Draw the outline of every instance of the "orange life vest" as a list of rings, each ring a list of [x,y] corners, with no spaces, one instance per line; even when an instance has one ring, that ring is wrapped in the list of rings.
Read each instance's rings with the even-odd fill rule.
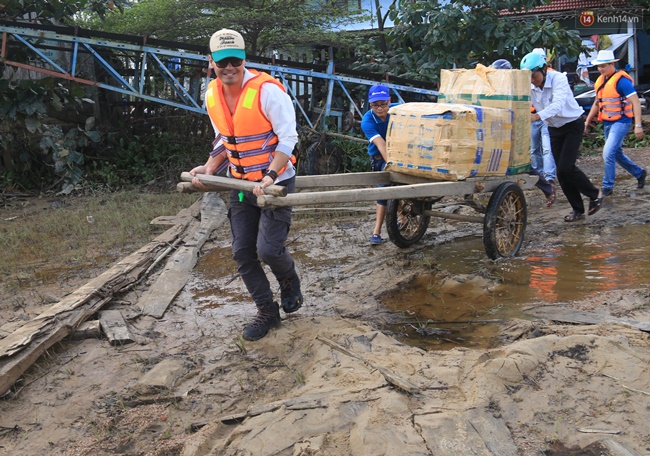
[[[606,82],[601,74],[595,84],[596,96],[599,107],[598,120],[615,121],[621,119],[623,115],[629,118],[634,116],[631,102],[625,97],[619,94],[616,89],[616,85],[621,77],[625,77],[632,81],[632,79],[625,71],[619,70],[612,75]]]
[[[219,79],[212,80],[209,84],[206,93],[206,102],[208,114],[218,130],[223,144],[227,151],[231,175],[236,178],[252,181],[260,181],[273,160],[278,142],[278,136],[274,133],[272,125],[263,112],[261,106],[261,86],[266,83],[274,83],[284,91],[284,86],[270,75],[252,70],[248,70],[256,75],[245,83],[235,105],[234,114],[231,115],[223,95],[223,85]],[[291,156],[291,162],[296,163],[295,156]],[[285,171],[286,166],[277,172],[280,174]]]

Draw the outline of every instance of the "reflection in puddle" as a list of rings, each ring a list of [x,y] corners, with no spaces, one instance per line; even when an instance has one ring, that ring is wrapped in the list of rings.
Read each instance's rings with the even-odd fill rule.
[[[236,262],[232,258],[232,252],[230,246],[213,249],[199,259],[196,266],[197,273],[208,280],[195,285],[194,290],[193,299],[198,310],[203,310],[220,307],[227,301],[239,301],[241,297],[239,292],[228,287],[230,283],[238,278]],[[216,282],[212,279],[223,279]]]
[[[402,289],[385,296],[383,302],[390,308],[405,315],[404,322],[386,328],[406,343],[428,349],[443,349],[461,346],[466,347],[488,348],[499,344],[500,322],[509,318],[526,318],[519,310],[522,304],[534,302],[560,302],[585,299],[605,291],[650,287],[650,244],[646,241],[650,236],[650,225],[636,225],[612,229],[606,228],[595,237],[590,227],[567,232],[565,244],[552,250],[536,250],[532,242],[517,258],[493,263],[485,258],[481,238],[467,239],[437,247],[435,253],[439,269],[459,276],[457,291],[444,285],[451,279],[434,275],[422,276]],[[497,286],[482,283],[476,278],[467,280],[468,274],[483,277],[490,277]]]

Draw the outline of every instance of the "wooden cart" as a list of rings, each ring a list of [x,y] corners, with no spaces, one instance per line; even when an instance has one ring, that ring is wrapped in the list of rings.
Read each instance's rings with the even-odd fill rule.
[[[403,248],[418,242],[426,232],[431,217],[435,217],[483,224],[483,242],[487,256],[493,260],[517,255],[523,242],[527,223],[527,207],[523,189],[532,189],[537,180],[536,176],[523,175],[469,178],[461,181],[436,181],[389,171],[376,172],[305,176],[297,176],[296,181],[296,193],[288,194],[286,187],[274,185],[265,188],[267,194],[258,197],[257,202],[260,207],[298,206],[380,200],[388,200],[387,212],[385,221],[390,240],[397,246]],[[252,191],[257,183],[215,176],[199,175],[200,181],[208,187],[208,191],[219,191],[233,189]],[[483,216],[462,215],[441,211],[445,204],[438,204],[444,198],[450,196],[465,196],[461,203],[472,207]],[[177,189],[182,192],[198,191],[191,184],[192,176],[188,173],[183,173]],[[477,202],[474,195],[492,193],[486,206]]]

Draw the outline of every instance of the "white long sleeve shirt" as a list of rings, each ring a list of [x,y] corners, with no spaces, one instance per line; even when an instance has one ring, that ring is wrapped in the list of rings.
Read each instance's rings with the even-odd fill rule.
[[[531,94],[532,102],[539,116],[548,126],[557,128],[562,126],[579,118],[584,114],[584,110],[580,107],[575,99],[566,77],[563,73],[556,71],[548,71],[543,88],[539,88],[531,85]]]

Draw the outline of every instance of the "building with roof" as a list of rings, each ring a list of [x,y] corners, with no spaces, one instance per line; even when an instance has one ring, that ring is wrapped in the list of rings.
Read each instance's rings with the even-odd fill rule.
[[[530,10],[502,12],[502,15],[523,18],[532,16],[557,21],[563,28],[577,30],[583,40],[583,44],[594,51],[571,60],[565,56],[559,56],[554,63],[556,68],[566,72],[576,82],[582,81],[588,84],[598,75],[595,68],[588,66],[598,50],[611,49],[620,60],[619,64],[620,68],[626,68],[637,84],[650,83],[650,36],[646,29],[650,15],[648,10],[630,4],[630,0],[553,0],[547,4],[536,7]]]

